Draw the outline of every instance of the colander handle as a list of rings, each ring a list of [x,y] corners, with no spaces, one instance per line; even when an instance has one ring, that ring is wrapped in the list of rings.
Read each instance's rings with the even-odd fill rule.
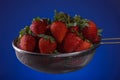
[[[120,38],[103,38],[100,44],[120,44]]]

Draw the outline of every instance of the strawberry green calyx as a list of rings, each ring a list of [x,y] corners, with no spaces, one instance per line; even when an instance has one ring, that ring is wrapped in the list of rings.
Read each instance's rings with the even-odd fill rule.
[[[47,40],[50,40],[51,42],[55,42],[55,39],[51,36],[43,34],[39,34],[41,35],[38,35],[38,37],[41,37]]]
[[[47,22],[47,24],[51,24],[51,22],[52,22],[50,18],[45,18],[35,17],[37,18],[33,18],[32,22],[40,21],[43,22]]]
[[[85,39],[85,41],[91,44],[90,47],[90,48],[94,47],[93,43],[89,40],[87,39]]]
[[[73,19],[74,19],[74,22],[80,22],[81,20],[81,19],[80,15],[78,15],[76,14]]]
[[[37,18],[33,18],[33,21],[40,21],[41,20],[40,17],[35,17]]]
[[[93,46],[92,42],[90,48],[94,48],[94,44]]]
[[[92,43],[90,40],[86,39],[84,40],[87,42]]]
[[[87,25],[88,21],[87,19],[83,19],[80,15],[76,15],[73,17],[72,17],[69,15],[63,12],[59,12],[55,10],[54,20],[56,21],[60,21],[64,22],[67,26],[68,28],[74,26],[80,26],[80,28],[82,28],[86,26],[88,26],[88,23]]]
[[[68,29],[69,28],[72,27],[77,23],[73,24],[75,23],[71,23],[67,24]]]
[[[23,35],[27,34],[32,35],[32,31],[31,31],[29,26],[25,26],[25,28],[20,31],[19,33],[19,37],[20,39]]]
[[[88,20],[81,17],[80,15],[75,15],[72,20],[72,22],[70,23],[70,26],[79,26],[81,30],[82,28],[84,28],[85,26],[88,26]],[[71,25],[72,24],[72,25]]]
[[[52,53],[56,54],[59,54],[58,50],[56,50]]]
[[[102,34],[101,34],[103,31],[103,29],[98,28],[98,33],[97,34],[98,36],[102,36]]]
[[[52,23],[51,19],[47,18],[47,23],[50,24]]]
[[[81,19],[80,15],[76,15],[72,18],[71,19],[69,23],[67,23],[68,28],[69,27],[76,26],[80,26],[81,24]]]
[[[55,10],[54,20],[56,21],[60,21],[64,22],[67,26],[68,28],[72,26],[76,26],[76,22],[73,22],[73,18],[69,15],[63,12],[59,12]]]
[[[89,27],[89,23],[88,25],[89,20],[85,19],[82,19],[80,23],[81,30],[82,29],[85,27]]]
[[[81,34],[83,33],[77,32],[77,35],[82,39],[84,39],[83,35]]]
[[[55,13],[54,16],[54,20],[57,21],[61,21],[67,24],[70,23],[71,19],[71,17],[67,14],[63,12],[59,12],[55,10],[54,13]]]
[[[83,19],[80,15],[75,15],[72,20],[72,22],[68,24],[69,27],[74,26],[79,26],[81,29],[85,27],[86,26],[88,26],[88,20],[87,19]]]
[[[77,24],[76,25],[80,26],[81,22],[81,18],[80,15],[75,15],[73,18],[73,22]]]

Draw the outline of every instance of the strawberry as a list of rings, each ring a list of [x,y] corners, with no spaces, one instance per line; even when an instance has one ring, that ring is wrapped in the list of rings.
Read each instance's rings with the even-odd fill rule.
[[[44,54],[52,54],[55,50],[57,46],[57,44],[53,37],[51,36],[45,35],[41,35],[43,36],[39,35],[42,37],[39,41],[39,48],[41,53]]]
[[[86,40],[84,41],[77,47],[75,51],[80,51],[88,49],[93,45],[87,40]]]
[[[68,33],[65,38],[63,43],[63,47],[66,53],[67,52],[74,52],[77,47],[82,43],[82,39],[79,37],[74,33]]]
[[[84,23],[88,25],[84,25],[84,28],[82,29],[82,33],[84,37],[92,42],[93,42],[97,35],[97,33],[98,31],[95,23],[91,21],[89,21],[86,23]]]
[[[48,35],[52,35],[50,30],[50,26],[52,25],[48,25],[46,28],[46,33],[44,34]]]
[[[48,24],[47,21],[47,19],[45,19],[35,18],[34,20],[33,18],[32,24],[30,26],[31,31],[36,35],[43,34],[46,32],[46,28]]]
[[[52,23],[50,29],[53,36],[54,36],[58,43],[62,43],[63,40],[68,30],[66,25],[64,25],[66,24],[60,21],[56,21]]]
[[[93,43],[99,43],[101,40],[101,36],[102,34],[101,33],[103,30],[99,28],[98,31],[96,38],[93,40]]]
[[[19,47],[24,50],[33,52],[36,46],[36,39],[32,36],[32,32],[29,27],[30,26],[26,26],[25,28],[20,31],[19,40]]]
[[[28,34],[26,34],[22,36],[20,40],[20,48],[24,50],[33,52],[35,48],[36,44],[36,41],[34,37]]]
[[[93,41],[93,43],[99,43],[101,39],[101,37],[100,36],[96,36],[96,37]]]

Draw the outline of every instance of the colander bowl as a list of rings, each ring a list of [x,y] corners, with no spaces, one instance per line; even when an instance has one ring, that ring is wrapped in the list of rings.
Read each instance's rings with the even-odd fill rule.
[[[93,47],[87,50],[82,51],[78,52],[67,53],[51,54],[44,54],[33,52],[31,52],[25,51],[21,49],[17,46],[18,39],[17,37],[14,41],[13,39],[12,45],[14,49],[18,60],[25,65],[33,69],[44,72],[49,73],[64,73],[74,71],[82,68],[88,64],[90,62],[94,55],[97,47],[100,45],[98,44],[94,44]]]

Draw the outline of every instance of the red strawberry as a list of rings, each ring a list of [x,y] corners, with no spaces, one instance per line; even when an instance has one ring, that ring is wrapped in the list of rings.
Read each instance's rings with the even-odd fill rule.
[[[48,35],[52,35],[50,30],[50,26],[52,25],[48,25],[46,28],[46,33],[44,34]]]
[[[77,47],[82,43],[82,39],[79,37],[74,33],[68,33],[65,38],[63,43],[63,47],[66,53],[67,52],[74,52]]]
[[[64,23],[59,21],[56,21],[52,23],[50,29],[53,36],[54,36],[58,43],[62,43],[63,40],[67,32],[67,27]]]
[[[80,51],[85,50],[90,48],[92,44],[88,41],[86,40],[84,41],[77,47],[75,51]]]
[[[36,44],[36,41],[34,37],[28,34],[24,35],[23,35],[20,40],[20,48],[24,50],[33,52],[35,48]]]
[[[39,48],[41,53],[44,54],[49,54],[47,53],[52,54],[54,52],[57,46],[57,44],[53,37],[45,35],[45,36],[42,37],[39,41]]]
[[[91,21],[89,21],[87,22],[88,26],[87,24],[82,30],[82,33],[84,37],[93,42],[97,35],[97,33],[98,31],[95,23]]]
[[[43,34],[46,32],[46,28],[48,24],[46,19],[42,19],[36,18],[36,20],[35,18],[30,26],[31,31],[36,35]]]
[[[96,36],[96,37],[93,41],[93,43],[99,43],[101,39],[101,37],[100,36]]]

